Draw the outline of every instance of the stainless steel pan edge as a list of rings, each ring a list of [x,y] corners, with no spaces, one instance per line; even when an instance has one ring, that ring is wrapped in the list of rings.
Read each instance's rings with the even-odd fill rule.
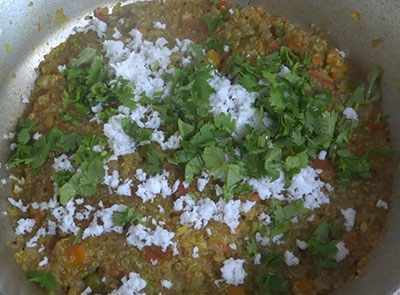
[[[383,108],[390,116],[389,122],[392,130],[392,139],[396,150],[400,152],[400,53],[400,2],[393,0],[378,1],[356,0],[273,0],[267,1],[234,1],[243,5],[249,4],[266,7],[274,13],[287,17],[301,27],[310,28],[311,22],[329,34],[325,37],[334,45],[347,53],[347,59],[353,70],[351,74],[354,81],[358,82],[365,78],[371,65],[380,65],[384,70],[382,89],[384,99]],[[20,94],[28,94],[35,78],[35,70],[43,56],[53,47],[65,40],[79,20],[98,6],[104,6],[116,1],[110,0],[72,0],[68,1],[56,0],[33,0],[31,6],[28,0],[0,0],[0,136],[12,130],[18,117],[22,114],[24,107],[20,102]],[[399,178],[396,176],[394,201],[391,209],[393,213],[388,224],[388,230],[383,239],[381,246],[370,254],[371,260],[362,278],[335,292],[334,294],[352,295],[357,294],[368,295],[393,294],[400,284],[400,214],[395,214],[400,211],[399,186]],[[35,285],[28,283],[24,274],[15,264],[12,257],[14,252],[4,243],[13,239],[13,232],[9,225],[7,216],[0,214],[0,295],[33,295],[42,293]],[[4,165],[10,153],[7,142],[0,140],[0,179],[8,175]],[[57,26],[55,15],[59,8],[63,8],[65,15],[70,18],[71,22],[61,27]],[[9,186],[2,186],[0,190],[0,212],[4,211],[9,190]],[[356,21],[349,17],[350,11],[359,11],[361,20]],[[373,49],[372,40],[382,41]],[[41,30],[37,30],[40,22]]]

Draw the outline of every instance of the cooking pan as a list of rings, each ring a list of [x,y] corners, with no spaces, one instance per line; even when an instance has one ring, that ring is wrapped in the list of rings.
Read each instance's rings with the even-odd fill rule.
[[[326,33],[326,38],[336,47],[344,51],[351,70],[350,74],[352,82],[357,83],[364,80],[371,65],[378,65],[383,68],[384,73],[382,81],[383,109],[390,116],[389,122],[392,132],[392,140],[395,150],[400,153],[400,1],[396,0],[272,0],[259,0],[257,1],[232,1],[242,5],[252,5],[265,7],[275,14],[281,15],[293,21],[297,26],[311,30],[319,29]],[[36,70],[43,55],[49,52],[51,48],[64,41],[83,17],[97,7],[109,5],[116,1],[98,0],[0,0],[0,135],[6,134],[14,128],[17,119],[23,112],[25,105],[21,103],[21,95],[28,95],[37,74]],[[361,279],[355,281],[334,293],[344,295],[367,295],[396,294],[400,281],[400,217],[399,178],[397,174],[394,190],[394,198],[391,208],[392,214],[388,221],[387,230],[379,247],[370,254],[370,261]],[[36,285],[28,282],[25,275],[14,262],[12,249],[6,245],[6,241],[12,241],[14,237],[7,216],[0,214],[0,295],[28,295],[44,294]],[[7,177],[8,173],[4,165],[10,153],[8,144],[3,139],[0,143],[0,179]],[[10,195],[8,185],[0,187],[0,212],[4,212],[6,205],[6,197]]]

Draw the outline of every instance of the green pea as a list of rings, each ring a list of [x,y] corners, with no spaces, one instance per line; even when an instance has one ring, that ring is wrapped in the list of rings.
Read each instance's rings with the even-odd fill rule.
[[[89,275],[85,278],[83,280],[86,286],[91,288],[94,292],[101,292],[104,287],[101,276],[96,272]]]
[[[271,34],[272,33],[274,37],[279,38],[284,36],[285,32],[285,30],[284,25],[280,25],[278,26],[272,26],[271,30]]]

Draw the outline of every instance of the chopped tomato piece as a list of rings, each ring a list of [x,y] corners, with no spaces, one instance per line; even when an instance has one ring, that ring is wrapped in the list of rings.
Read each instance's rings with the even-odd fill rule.
[[[150,247],[145,247],[143,251],[144,255],[144,259],[147,263],[152,264],[155,260],[159,263],[170,260],[171,259],[173,254],[171,248],[169,248],[164,252],[161,247],[157,246],[152,246]]]
[[[335,168],[332,163],[328,160],[313,159],[311,162],[312,162],[312,166],[316,169],[320,169],[323,171],[319,176],[319,178],[323,181],[327,181],[333,178],[335,174]]]
[[[218,239],[212,238],[210,240],[209,238],[210,247],[216,252],[225,254],[230,252],[230,248],[228,244],[224,243]]]
[[[343,238],[344,243],[345,241],[346,248],[349,248],[347,249],[352,250],[357,244],[357,234],[353,232],[349,232],[351,233],[346,233]]]
[[[182,183],[181,183],[178,188],[178,189],[175,194],[175,195],[178,199],[180,196],[186,195],[189,191],[189,187],[187,188],[184,187]]]
[[[276,51],[274,50],[278,49],[278,44],[274,43],[268,43],[267,46],[268,49],[272,51]]]
[[[382,122],[381,122],[374,124],[370,124],[368,125],[370,129],[376,132],[381,133],[388,134],[389,132],[389,127],[386,123]]]
[[[208,28],[204,20],[200,19],[188,19],[190,20],[186,20],[183,24],[183,26],[186,30],[199,32],[200,33],[207,34],[208,32]]]
[[[112,263],[110,266],[110,267],[107,274],[111,277],[112,277],[118,280],[121,280],[126,274],[125,272],[120,270],[115,263]]]
[[[59,237],[57,236],[53,236],[47,244],[47,247],[46,248],[51,251],[53,250],[59,240]]]
[[[103,12],[97,12],[95,15],[97,18],[104,22],[107,22],[108,20],[108,14],[107,14]]]
[[[231,8],[231,4],[227,1],[219,1],[219,2],[215,4],[216,8],[220,10],[222,8],[227,9]]]

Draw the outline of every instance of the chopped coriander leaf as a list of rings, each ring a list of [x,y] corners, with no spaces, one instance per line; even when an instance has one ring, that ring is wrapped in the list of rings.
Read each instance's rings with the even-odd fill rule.
[[[208,170],[212,172],[216,171],[220,169],[224,166],[225,162],[225,154],[222,148],[215,146],[209,146],[204,149],[202,157],[204,161],[205,165]]]
[[[61,152],[71,152],[75,151],[80,142],[80,136],[74,133],[68,134],[66,135],[54,127],[47,135],[42,135],[38,140],[34,141],[27,138],[25,134],[29,135],[27,126],[20,130],[24,132],[22,133],[17,133],[17,137],[20,134],[20,143],[17,147],[16,153],[12,156],[8,162],[8,167],[14,167],[20,164],[30,164],[33,173],[35,174],[39,172],[45,163],[49,155],[50,151]],[[31,123],[24,122],[23,125],[28,126],[31,131],[34,127],[33,122]]]
[[[290,231],[290,226],[289,222],[284,222],[286,223],[273,223],[267,227],[267,228],[266,232],[268,237],[273,238],[280,235],[285,234]]]
[[[187,183],[191,183],[193,179],[193,177],[199,173],[202,169],[204,164],[201,158],[199,157],[193,157],[185,166],[185,182]]]
[[[280,266],[284,262],[284,258],[282,254],[277,250],[273,250],[271,251],[265,255],[262,256],[263,261],[264,261],[268,264],[266,265],[276,266]]]
[[[235,132],[236,126],[236,121],[232,118],[230,114],[220,113],[219,115],[214,118],[215,126],[218,130],[225,131],[230,135]]]
[[[103,57],[96,49],[90,48],[85,48],[81,53],[79,58],[70,65],[72,66],[63,72],[68,82],[68,88],[64,95],[64,106],[73,105],[82,115],[86,115],[90,112],[90,107],[94,106],[100,103],[108,103],[119,102],[123,105],[132,109],[136,108],[136,104],[132,99],[132,85],[126,80],[119,77],[111,82],[107,76],[108,70]]]
[[[274,198],[271,201],[270,206],[271,206],[270,210],[271,214],[273,217],[274,221],[279,223],[283,222],[287,222],[291,220],[291,219],[307,212],[308,212],[308,209],[304,208],[303,201],[301,200],[297,200],[290,203],[284,206],[281,205],[281,201],[278,200]]]
[[[57,283],[54,276],[49,272],[41,271],[35,270],[37,271],[29,271],[28,274],[29,281],[39,283],[41,287],[49,291],[56,289],[57,285]]]
[[[315,157],[319,150],[329,150],[332,158],[336,157],[337,149],[332,149],[335,144],[341,149],[348,144],[353,131],[358,123],[346,120],[337,111],[330,109],[331,95],[323,90],[318,90],[312,81],[305,65],[307,61],[302,61],[288,48],[282,46],[279,50],[263,58],[255,58],[251,57],[247,59],[236,55],[232,63],[230,74],[235,82],[240,84],[250,91],[257,91],[261,97],[254,102],[262,114],[266,113],[275,123],[256,132],[250,130],[245,139],[244,145],[249,155],[244,154],[248,176],[258,178],[266,175],[274,179],[279,178],[281,169],[285,174],[287,183],[293,175],[299,173],[301,169],[308,165],[309,157]],[[266,135],[273,144],[275,151],[269,151],[269,145],[262,145],[257,142],[257,137],[265,139]],[[260,165],[257,157],[251,154],[262,154],[265,158],[264,167]],[[376,82],[378,75],[376,70],[370,77],[370,81]]]
[[[335,238],[339,229],[337,226],[324,222],[318,226],[307,242],[308,244],[308,248],[312,255],[315,257],[317,265],[322,268],[330,269],[332,268],[336,268],[340,265],[334,260],[334,257],[338,251],[336,247],[337,241],[335,240],[331,240],[331,238]]]
[[[112,94],[112,98],[113,96],[117,100],[123,105],[131,109],[135,109],[136,107],[136,103],[132,100],[133,94],[132,96],[133,88],[133,87],[128,80],[126,80],[120,77],[118,77],[116,81],[111,82],[111,86],[110,91]]]
[[[222,22],[222,18],[217,16],[218,17],[215,17],[211,15],[204,15],[203,18],[211,35],[213,35],[219,26]]]
[[[62,149],[62,152],[66,153],[68,152],[72,152],[76,150],[80,144],[81,140],[81,138],[78,134],[74,133],[69,133],[71,134],[65,134],[67,135],[61,137],[59,143]]]
[[[226,177],[226,181],[224,186],[225,186],[229,189],[233,189],[236,184],[244,178],[244,175],[240,166],[235,164],[230,164],[225,167],[227,176]]]
[[[252,240],[247,246],[246,250],[246,254],[247,256],[257,254],[259,251],[258,245],[256,241],[254,240]]]
[[[286,157],[285,162],[285,169],[289,178],[294,175],[300,172],[301,168],[303,168],[307,166],[308,162],[308,156],[306,151],[305,151],[292,156],[290,156]]]
[[[30,133],[30,131],[28,129],[24,128],[18,132],[16,136],[19,144],[25,144],[29,142],[31,138]]]
[[[262,293],[260,294],[269,295],[285,295],[289,294],[289,280],[273,273],[269,272],[269,273],[258,275],[255,280],[258,290]]]
[[[152,149],[151,151],[147,152],[147,161],[148,165],[147,170],[150,175],[162,174],[164,170],[164,166],[163,162],[166,157],[166,155],[160,151],[156,149]]]
[[[142,223],[143,215],[135,212],[133,208],[127,208],[126,210],[122,212],[114,213],[113,217],[113,221],[115,225],[120,226],[124,226],[127,224],[131,223],[135,223],[137,224]]]
[[[66,205],[70,200],[76,196],[77,192],[74,185],[71,183],[67,182],[59,189],[60,201],[60,202],[62,205]]]
[[[100,147],[105,148],[108,146],[106,140],[103,138],[99,136],[95,135],[89,135],[91,136],[86,136],[82,138],[81,142],[76,152],[73,157],[74,162],[78,165],[84,162],[85,161],[90,161],[91,159],[98,158],[99,156],[105,159],[108,159],[109,155],[107,151],[100,153],[100,154],[94,151],[94,147]]]
[[[77,168],[76,173],[71,176],[68,175],[69,181],[65,182],[66,179],[61,179],[63,183],[59,190],[60,198],[60,203],[65,206],[69,201],[77,195],[86,196],[91,196],[95,194],[97,189],[97,185],[101,183],[105,175],[105,171],[103,163],[103,160],[109,158],[109,153],[106,151],[98,153],[93,150],[95,146],[105,147],[106,143],[104,139],[96,135],[92,135],[83,137],[78,148],[73,156],[73,165]]]
[[[282,149],[278,148],[274,148],[272,149],[268,149],[265,155],[264,168],[267,175],[271,177],[272,181],[278,179],[280,175],[280,171],[279,169],[281,166],[282,153]]]
[[[83,230],[81,227],[78,232],[74,238],[72,244],[72,246],[74,246],[78,243],[81,236],[83,232]]]
[[[53,179],[58,186],[61,187],[68,182],[71,178],[73,174],[67,171],[63,170],[53,175]]]
[[[195,127],[193,125],[186,123],[180,119],[178,119],[178,123],[177,121],[178,127],[180,134],[183,138],[191,134],[195,129]]]
[[[119,112],[116,108],[110,107],[108,107],[103,111],[98,114],[99,119],[104,121],[107,120],[113,116],[119,114]]]
[[[243,184],[245,185],[240,185],[236,186],[233,190],[233,195],[236,196],[242,196],[250,194],[253,190],[251,186],[247,184]]]
[[[96,49],[88,47],[88,48],[83,49],[80,53],[78,57],[71,65],[73,67],[80,67],[83,65],[87,64],[91,64],[96,56],[98,56],[98,52]]]
[[[146,140],[150,140],[152,133],[151,129],[140,128],[137,123],[130,118],[128,117],[124,117],[126,118],[123,118],[121,123],[123,131],[128,135],[132,137],[136,142],[138,142]]]
[[[225,48],[225,46],[229,46],[233,44],[233,42],[229,41],[224,42],[220,42],[212,39],[213,38],[209,38],[207,41],[207,44],[208,48],[213,49],[224,50]]]
[[[198,197],[195,193],[191,192],[188,193],[191,198],[195,201],[198,201]]]
[[[164,98],[161,105],[155,107],[154,109],[160,112],[161,117],[167,126],[174,127],[174,130],[168,130],[170,134],[174,133],[177,128],[177,122],[179,118],[186,123],[192,125],[210,116],[209,112],[211,108],[209,102],[210,95],[215,92],[214,90],[207,81],[211,77],[210,68],[203,65],[202,66],[200,61],[200,65],[196,68],[189,65],[182,69],[176,69],[173,75],[170,94],[168,97]]]
[[[381,69],[377,67],[373,67],[370,71],[366,82],[362,84],[355,90],[350,98],[346,103],[346,106],[353,107],[357,109],[360,104],[366,104],[380,99],[380,94],[378,86],[380,81],[380,77],[382,73]]]
[[[339,158],[338,159],[338,165],[339,173],[337,182],[343,185],[348,184],[351,178],[371,178],[372,176],[371,169],[372,161],[368,153],[362,156],[363,157],[358,157],[354,155],[348,150],[339,150],[337,153]]]

